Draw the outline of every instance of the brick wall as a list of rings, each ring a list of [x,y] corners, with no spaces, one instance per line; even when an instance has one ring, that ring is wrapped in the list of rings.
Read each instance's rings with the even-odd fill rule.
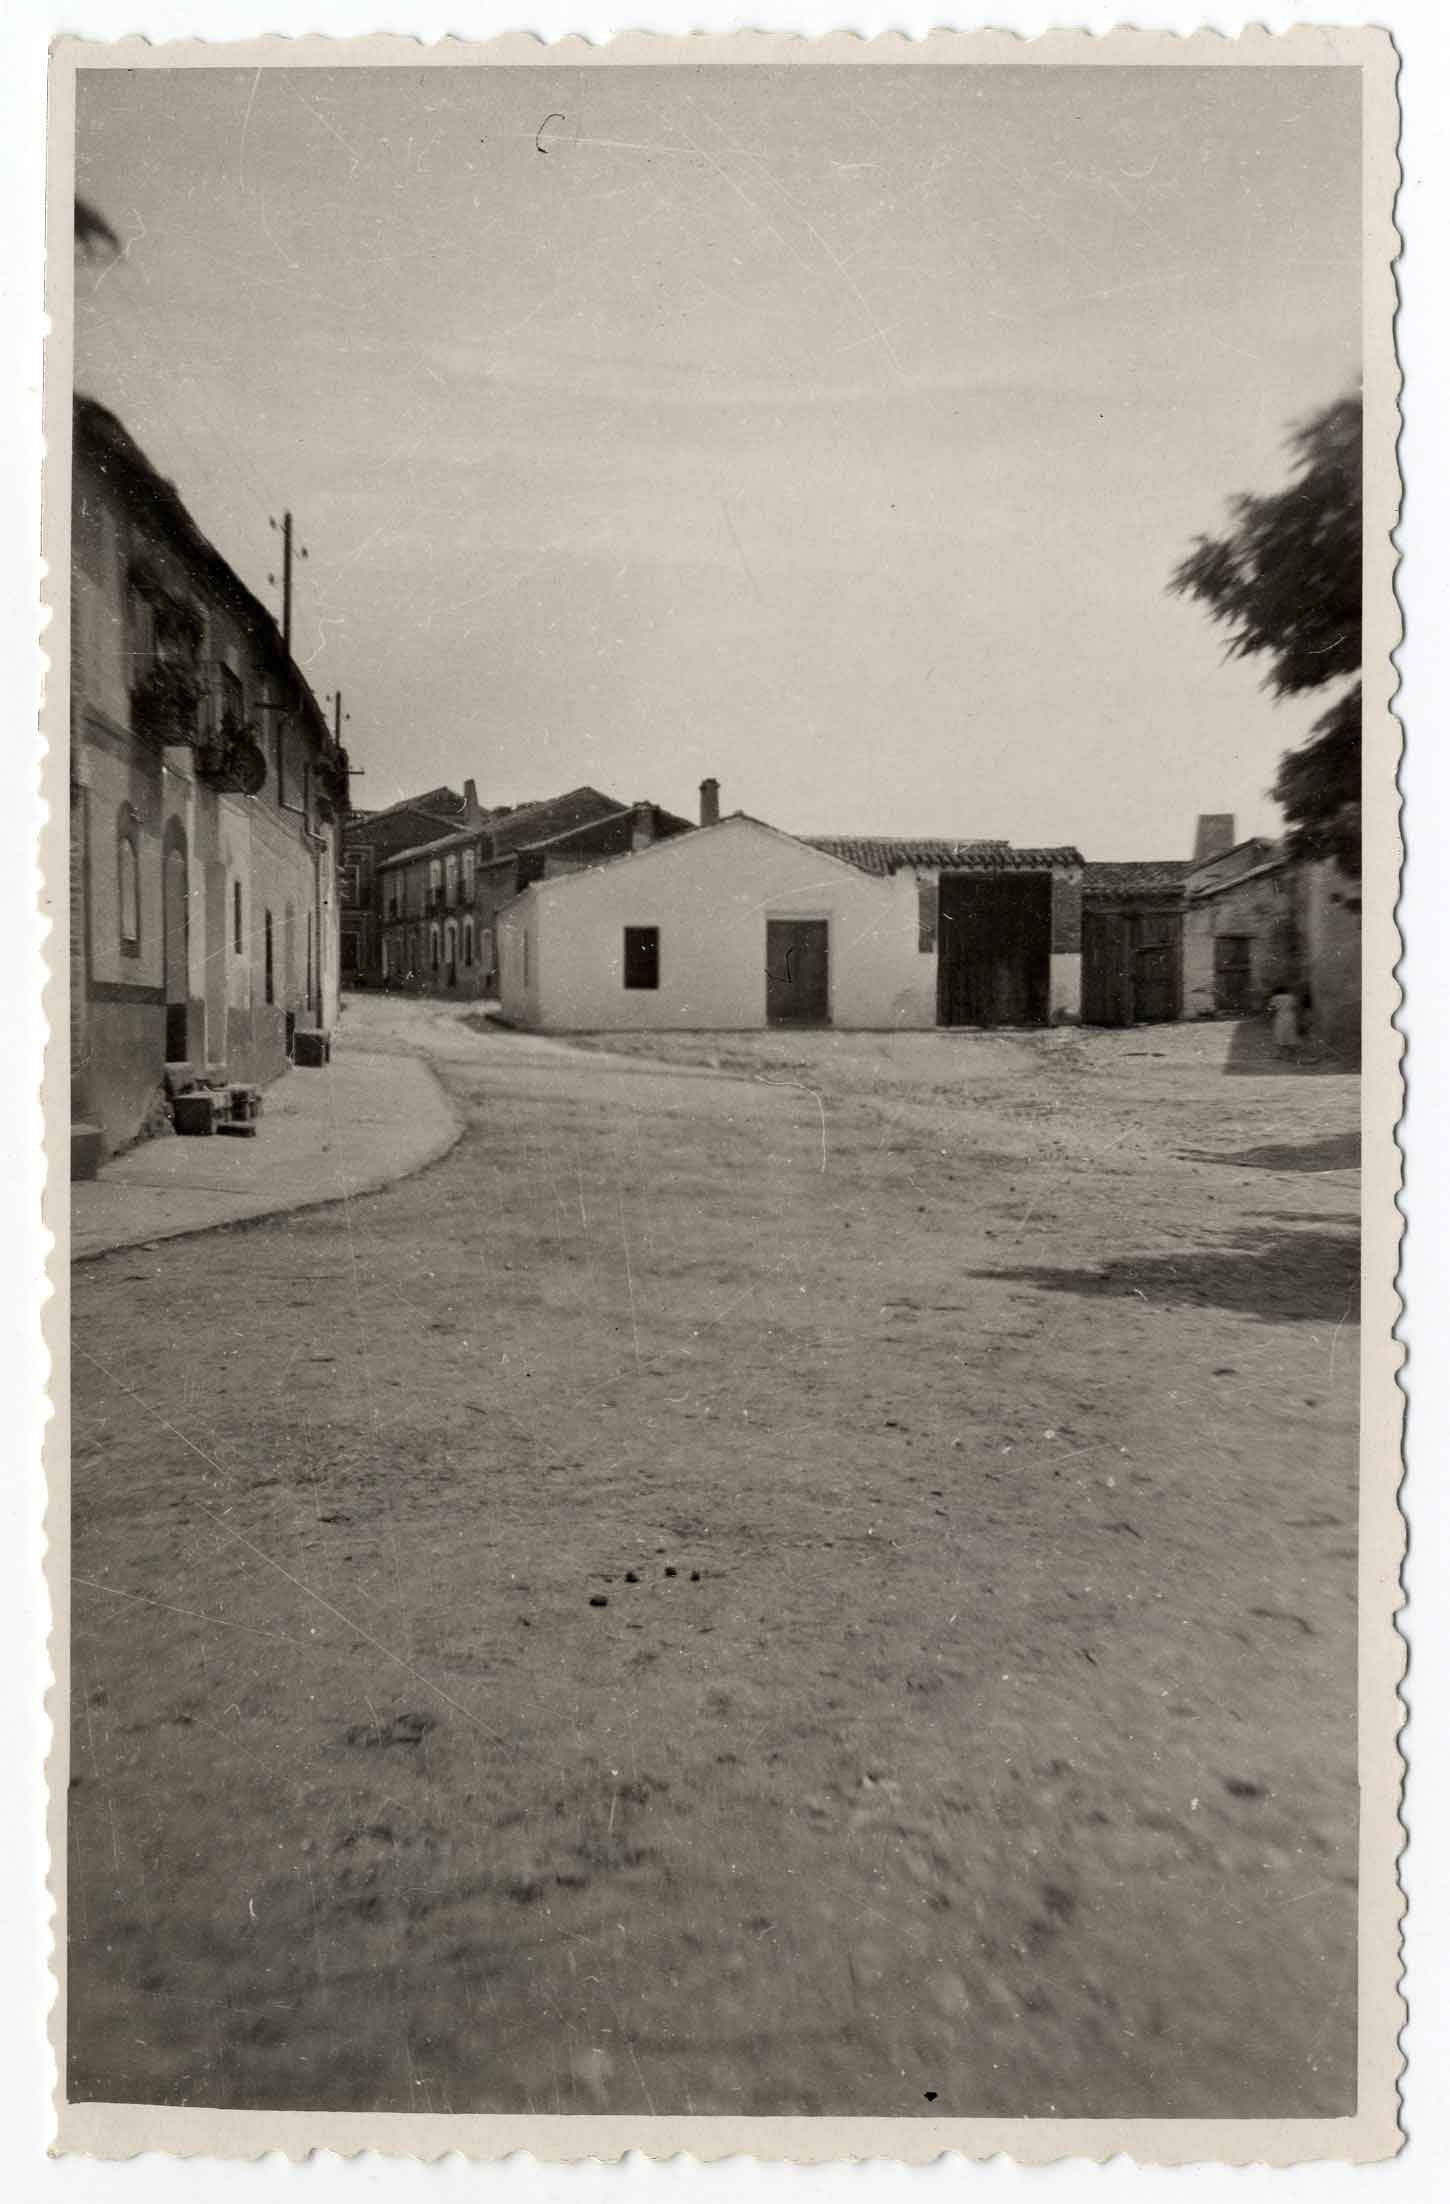
[[[1052,953],[1056,955],[1080,953],[1082,929],[1082,887],[1081,874],[1077,872],[1054,872],[1052,882]]]

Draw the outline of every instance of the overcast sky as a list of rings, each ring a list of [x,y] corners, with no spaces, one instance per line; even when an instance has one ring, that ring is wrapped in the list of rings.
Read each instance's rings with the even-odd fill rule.
[[[994,834],[1112,857],[1187,855],[1197,812],[1235,810],[1243,833],[1277,824],[1264,789],[1320,707],[1272,704],[1195,607],[1164,594],[1168,572],[1235,490],[1279,485],[1288,426],[1357,383],[1359,368],[1358,84],[1352,70],[797,67],[99,73],[81,78],[77,184],[125,240],[124,260],[78,274],[77,385],[113,406],[241,575],[269,603],[279,547],[267,520],[290,505],[311,558],[298,572],[295,651],[320,694],[342,683],[362,804],[473,774],[485,803],[530,799],[582,782],[693,812],[698,779],[716,773],[725,801],[795,831]]]

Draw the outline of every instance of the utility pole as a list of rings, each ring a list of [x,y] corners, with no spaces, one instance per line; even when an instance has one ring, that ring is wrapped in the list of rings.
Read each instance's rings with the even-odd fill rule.
[[[293,517],[290,511],[285,511],[280,525],[283,545],[282,570],[282,636],[284,648],[290,655],[292,628],[292,600],[294,541]],[[300,561],[309,557],[307,547],[299,547],[295,555]],[[279,526],[274,517],[269,523],[274,530]],[[269,582],[275,586],[276,576],[268,575]]]
[[[324,702],[331,702],[333,709],[334,740],[339,752],[343,749],[343,727],[350,722],[350,714],[344,710],[341,689],[325,698]],[[364,777],[362,769],[350,766],[346,777],[349,784],[353,778]]]
[[[333,709],[334,741],[340,750],[343,746],[343,729],[345,724],[350,722],[350,713],[344,712],[342,694],[340,689],[323,700],[332,702]]]

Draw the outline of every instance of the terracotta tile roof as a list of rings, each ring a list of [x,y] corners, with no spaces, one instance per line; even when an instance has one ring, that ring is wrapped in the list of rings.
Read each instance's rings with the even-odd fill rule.
[[[1134,860],[1130,861],[1089,862],[1084,865],[1082,886],[1085,899],[1108,898],[1180,891],[1193,866],[1191,860]]]
[[[991,871],[1043,870],[1083,864],[1080,852],[1071,847],[1017,849],[1004,840],[949,840],[932,838],[850,837],[802,836],[805,844],[881,877],[901,869]]]

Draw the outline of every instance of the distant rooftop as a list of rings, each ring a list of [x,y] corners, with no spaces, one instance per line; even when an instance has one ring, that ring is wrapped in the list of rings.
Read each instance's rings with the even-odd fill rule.
[[[463,810],[464,797],[445,785],[421,793],[401,798],[388,805],[372,808],[358,806],[351,808],[350,817],[359,821],[385,819],[399,812],[414,811],[437,817],[441,823]]]
[[[1192,860],[1174,860],[1089,861],[1084,865],[1082,886],[1085,899],[1124,895],[1139,895],[1157,892],[1178,892],[1193,869]]]
[[[630,811],[631,807],[586,785],[552,798],[485,812],[471,819],[463,818],[440,835],[384,861],[388,864],[411,862],[472,840],[487,846],[490,857],[499,858]]]
[[[1082,864],[1081,852],[1072,847],[1016,848],[1004,840],[949,840],[933,838],[801,836],[808,846],[881,877],[903,869],[987,871],[1041,870]]]

